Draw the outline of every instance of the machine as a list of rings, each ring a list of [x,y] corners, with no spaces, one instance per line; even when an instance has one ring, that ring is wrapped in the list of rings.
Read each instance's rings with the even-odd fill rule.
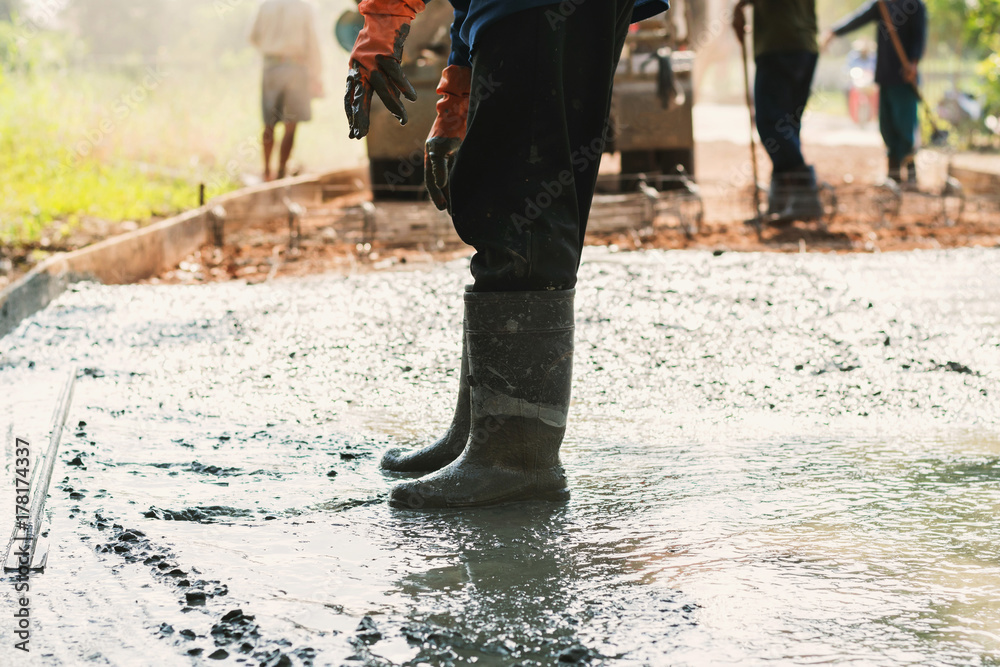
[[[692,78],[694,52],[674,48],[679,44],[673,24],[662,16],[631,26],[616,76],[610,118],[611,135],[605,152],[621,155],[617,179],[601,179],[601,191],[633,192],[643,183],[661,190],[689,187],[695,173],[692,113],[693,101]],[[423,199],[423,145],[435,117],[435,89],[450,52],[451,7],[446,3],[430,3],[413,21],[404,52],[403,69],[417,92],[418,101],[407,105],[409,120],[404,127],[378,102],[373,103],[367,145],[374,198],[378,200]],[[333,29],[340,45],[349,52],[364,21],[357,12],[346,12]]]

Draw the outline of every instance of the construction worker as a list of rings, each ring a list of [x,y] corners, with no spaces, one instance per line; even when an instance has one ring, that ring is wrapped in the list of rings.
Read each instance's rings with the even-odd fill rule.
[[[294,142],[297,124],[311,119],[311,99],[323,95],[320,49],[316,28],[316,15],[314,7],[305,0],[264,0],[258,10],[250,35],[250,42],[263,54],[262,101],[264,128],[262,139],[265,181],[272,181],[271,160],[274,144],[274,132],[278,121],[284,124],[276,178],[284,178]]]
[[[825,49],[835,37],[845,35],[872,22],[878,23],[875,81],[879,86],[879,121],[880,131],[887,148],[888,166],[888,178],[902,184],[902,167],[906,167],[906,186],[911,189],[917,189],[917,177],[914,159],[918,117],[918,64],[925,50],[927,29],[927,11],[923,0],[884,0],[884,10],[879,8],[880,0],[871,0],[856,12],[841,21],[824,37],[823,44]],[[892,34],[886,27],[886,14],[898,38],[900,47],[907,62],[903,62],[893,42]]]
[[[458,407],[451,428],[442,440],[413,452],[389,450],[381,460],[384,470],[430,473],[393,486],[389,503],[402,507],[463,507],[529,499],[562,500],[569,496],[558,453],[566,426],[570,395],[574,329],[573,299],[586,226],[608,128],[612,82],[629,24],[665,11],[665,0],[564,0],[453,0],[452,52],[438,86],[437,117],[425,147],[426,183],[434,204],[450,211],[458,235],[476,250],[471,266],[474,283],[465,290],[464,346]],[[366,19],[351,56],[345,104],[353,138],[364,137],[373,93],[404,123],[406,114],[400,98],[415,99],[415,93],[398,66],[409,23],[423,7],[423,0],[362,0],[359,9]]]
[[[802,152],[800,136],[802,116],[807,103],[818,58],[817,22],[815,0],[739,0],[734,8],[733,27],[741,43],[746,37],[745,7],[753,6],[753,41],[756,70],[754,85],[754,103],[757,128],[762,143],[772,161],[772,175],[768,198],[767,221],[776,225],[818,219],[823,215],[814,167],[806,163]]]

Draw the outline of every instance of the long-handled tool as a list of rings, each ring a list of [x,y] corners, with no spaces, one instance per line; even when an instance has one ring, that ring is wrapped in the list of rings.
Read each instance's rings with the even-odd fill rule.
[[[53,417],[53,422],[48,449],[36,458],[34,470],[28,488],[22,493],[30,496],[30,504],[18,502],[14,526],[3,563],[3,571],[21,574],[44,569],[47,561],[47,546],[38,542],[41,538],[44,508],[56,460],[56,455],[73,396],[73,387],[76,377],[76,365],[70,369],[69,376],[59,397]],[[15,443],[19,450],[23,444],[26,450],[24,458],[30,459],[30,453],[27,449],[28,443],[18,439]],[[18,496],[23,492],[18,488]]]
[[[755,113],[750,86],[748,60],[748,51],[745,37],[740,37],[746,102],[750,120],[750,147],[753,182],[754,217],[745,223],[754,225],[759,239],[762,235],[763,221],[762,220],[756,144],[755,136],[756,126]]]
[[[894,48],[905,70],[909,70],[913,65],[906,54],[892,19],[887,5],[884,0],[877,0],[882,19]],[[936,116],[923,96],[915,80],[910,82],[920,102],[924,107],[927,118],[932,128],[931,145],[942,146],[947,144],[949,134],[947,130],[942,129],[936,121]]]

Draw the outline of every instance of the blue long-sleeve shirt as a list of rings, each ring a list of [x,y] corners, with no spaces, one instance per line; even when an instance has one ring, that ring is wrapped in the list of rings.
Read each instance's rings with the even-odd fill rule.
[[[844,19],[832,29],[833,34],[841,36],[872,22],[877,22],[877,55],[875,80],[879,85],[884,86],[907,83],[902,74],[902,64],[883,21],[882,14],[877,4],[879,0],[871,0],[854,14]],[[926,46],[927,20],[926,6],[922,0],[885,0],[892,23],[896,29],[905,54],[911,63],[917,63],[922,57]]]
[[[551,0],[450,0],[455,9],[455,17],[451,29],[452,51],[448,64],[466,66],[471,66],[471,52],[475,45],[478,34],[486,27],[496,21],[516,12],[548,5],[559,5]],[[649,18],[669,9],[669,0],[636,0],[631,22]],[[553,10],[556,16],[560,16],[558,10]],[[601,1],[599,0],[582,0],[586,1]]]

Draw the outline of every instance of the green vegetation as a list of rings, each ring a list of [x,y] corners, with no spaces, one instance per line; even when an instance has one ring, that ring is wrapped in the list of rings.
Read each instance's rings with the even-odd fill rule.
[[[61,3],[0,0],[0,255],[11,246],[34,246],[44,238],[54,245],[74,231],[103,227],[89,221],[136,221],[139,225],[197,205],[198,184],[205,183],[208,198],[239,187],[260,174],[259,58],[245,39],[257,3],[238,0],[70,0],[58,14],[45,14]],[[362,142],[349,142],[340,99],[334,93],[314,103],[314,120],[299,129],[292,165],[316,171],[357,165],[364,154]],[[325,45],[327,88],[335,88],[333,71],[345,69],[346,57],[330,38]],[[321,30],[349,2],[340,0],[321,17]],[[18,14],[33,7],[35,14]]]
[[[102,154],[99,135],[85,136],[74,145],[68,137],[67,116],[59,117],[51,104],[52,86],[25,75],[0,75],[0,242],[6,245],[36,243],[44,236],[54,241],[68,234],[87,216],[109,220],[142,220],[171,214],[197,204],[197,192],[187,179],[150,175],[127,163],[118,163]]]
[[[981,59],[978,70],[982,78],[981,90],[986,100],[987,113],[1000,117],[1000,54],[1000,0],[978,0],[974,6],[970,8],[966,26],[966,33],[975,45]]]
[[[965,56],[978,61],[977,70],[979,77],[971,92],[981,97],[986,104],[985,113],[1000,117],[1000,58],[997,54],[1000,50],[1000,0],[926,0],[931,18],[930,27],[932,36],[937,35],[939,43],[947,44],[953,52],[959,44],[956,55]]]
[[[156,72],[144,72],[140,78],[132,74],[82,73],[65,67],[74,45],[58,34],[41,31],[29,23],[0,22],[0,227],[0,241],[4,246],[34,244],[45,238],[54,243],[74,230],[87,217],[113,221],[133,220],[141,222],[175,213],[198,204],[195,178],[212,174],[173,170],[166,173],[138,162],[149,142],[132,142],[135,133],[160,135],[149,123],[157,121],[157,104],[151,104],[160,82]],[[214,194],[235,187],[233,177],[214,175]],[[152,164],[162,168],[164,160],[153,159]]]

